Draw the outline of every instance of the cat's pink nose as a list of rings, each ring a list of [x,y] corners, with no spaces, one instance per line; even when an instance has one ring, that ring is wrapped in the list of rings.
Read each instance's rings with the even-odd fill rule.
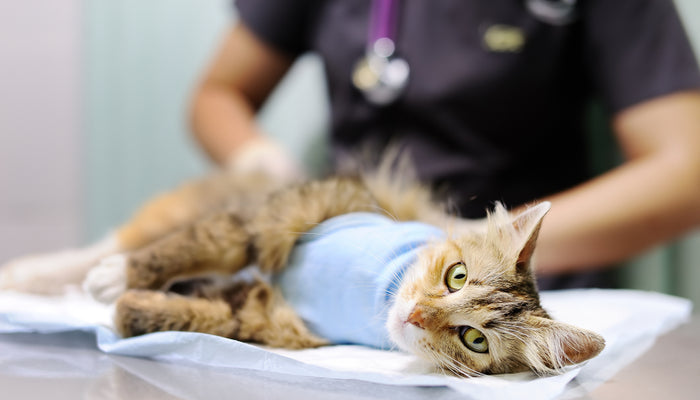
[[[426,329],[424,327],[425,321],[421,312],[419,308],[414,308],[414,309],[408,317],[407,321],[406,322],[410,323],[415,326],[422,329]]]

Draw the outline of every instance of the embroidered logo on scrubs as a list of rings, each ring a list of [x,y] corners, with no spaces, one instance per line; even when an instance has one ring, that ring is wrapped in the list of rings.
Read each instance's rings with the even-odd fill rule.
[[[513,26],[501,24],[490,25],[484,32],[483,37],[483,44],[489,51],[505,53],[515,53],[521,51],[525,43],[525,34],[520,28]]]

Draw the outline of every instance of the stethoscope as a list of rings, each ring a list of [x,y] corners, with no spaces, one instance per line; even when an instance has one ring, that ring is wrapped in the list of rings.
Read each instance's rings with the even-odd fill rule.
[[[392,103],[402,95],[409,81],[410,69],[408,62],[396,54],[396,47],[395,36],[397,32],[398,18],[398,6],[399,0],[372,0],[372,6],[368,38],[365,53],[355,64],[352,74],[352,83],[364,96],[368,102],[377,106],[385,106]],[[533,16],[542,21],[554,25],[565,25],[571,23],[576,17],[576,6],[577,0],[525,0],[525,5],[527,9]]]
[[[355,65],[352,76],[353,83],[363,94],[370,103],[381,106],[394,102],[402,93],[408,82],[410,71],[409,66],[405,59],[396,56],[396,48],[394,38],[398,21],[398,0],[373,0],[371,14],[369,34],[365,54]]]

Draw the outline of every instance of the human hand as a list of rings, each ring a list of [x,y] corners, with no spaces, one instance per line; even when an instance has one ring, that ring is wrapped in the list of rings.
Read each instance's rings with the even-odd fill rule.
[[[229,157],[225,164],[225,168],[229,171],[236,173],[246,174],[253,173],[262,173],[287,182],[291,182],[303,180],[306,175],[299,163],[291,157],[287,151],[274,141],[263,136],[259,136],[245,142],[236,152]]]

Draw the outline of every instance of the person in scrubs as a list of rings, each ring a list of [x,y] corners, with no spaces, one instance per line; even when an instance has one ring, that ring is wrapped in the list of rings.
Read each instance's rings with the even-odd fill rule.
[[[255,114],[298,57],[312,51],[323,60],[331,110],[330,153],[335,164],[369,142],[378,150],[397,142],[414,160],[420,179],[446,191],[462,218],[480,218],[497,200],[514,209],[543,199],[553,202],[538,239],[538,273],[541,288],[610,286],[603,268],[684,233],[700,224],[700,72],[687,36],[672,0],[525,0],[466,1],[462,0],[407,1],[391,0],[236,0],[239,21],[228,33],[193,98],[191,116],[194,135],[208,155],[219,164],[238,170],[262,169],[289,180],[300,174],[298,165],[255,123]],[[625,160],[620,166],[594,177],[588,167],[591,156],[585,135],[591,103],[602,105]]]

